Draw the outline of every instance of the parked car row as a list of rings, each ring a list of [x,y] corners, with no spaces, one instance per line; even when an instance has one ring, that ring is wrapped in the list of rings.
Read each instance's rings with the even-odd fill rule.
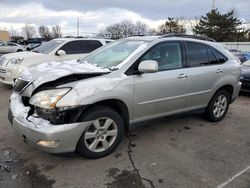
[[[9,120],[14,129],[24,141],[50,153],[59,153],[77,151],[81,155],[88,158],[100,158],[112,153],[118,146],[123,136],[124,132],[140,122],[166,116],[193,111],[203,112],[207,120],[214,122],[222,120],[226,114],[230,105],[237,97],[241,87],[240,76],[240,61],[221,45],[207,38],[198,39],[193,36],[177,34],[179,35],[167,35],[159,37],[135,37],[119,40],[103,46],[107,41],[103,39],[56,39],[44,44],[30,52],[6,55],[1,58],[1,82],[11,84],[15,81],[14,88],[10,100]]]
[[[245,92],[250,92],[250,60],[247,61],[242,64],[241,75],[241,79],[242,85],[241,90]]]
[[[239,50],[234,49],[230,49],[232,50],[229,50],[232,54],[236,56],[241,62],[242,63],[243,63],[248,60],[250,59],[250,52],[243,52]]]
[[[3,54],[17,52],[26,51],[26,48],[24,46],[11,42],[3,42],[1,43],[0,44],[0,54]]]
[[[20,75],[21,72],[29,68],[45,62],[55,61],[60,62],[70,60],[75,60],[83,57],[94,50],[108,43],[110,40],[103,39],[89,38],[60,38],[56,39],[43,43],[40,47],[35,48],[31,51],[27,51],[18,53],[12,53],[1,56],[0,61],[0,82],[11,85],[13,85],[15,81]]]

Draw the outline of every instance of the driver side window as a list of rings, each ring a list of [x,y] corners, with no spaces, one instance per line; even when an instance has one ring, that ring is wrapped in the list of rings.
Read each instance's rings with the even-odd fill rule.
[[[152,60],[157,61],[159,67],[159,71],[175,69],[181,68],[182,66],[182,56],[180,43],[176,42],[168,42],[170,43],[166,43],[158,45],[152,49],[142,57],[141,61],[148,60]]]

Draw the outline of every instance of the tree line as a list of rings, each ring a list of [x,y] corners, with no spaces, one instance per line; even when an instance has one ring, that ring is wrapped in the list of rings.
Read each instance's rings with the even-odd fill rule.
[[[62,35],[61,27],[58,25],[53,26],[50,28],[47,26],[46,26],[43,25],[38,27],[38,32],[41,38],[44,38],[45,41],[48,41],[55,38],[59,38],[63,36]],[[29,39],[33,37],[37,34],[35,27],[29,24],[25,24],[25,25],[22,29],[23,37]],[[18,36],[13,35],[15,36],[11,38],[16,38],[20,37]]]
[[[246,41],[250,41],[250,30],[244,28],[244,22],[240,19],[235,16],[235,11],[233,10],[228,12],[224,14],[220,13],[218,9],[213,9],[205,15],[200,18],[196,25],[191,24],[193,34],[196,35],[212,38],[219,42],[235,41],[239,42]],[[113,38],[111,39],[116,39],[138,35],[162,35],[170,33],[181,33],[185,34],[187,30],[185,23],[184,24],[182,20],[171,17],[169,17],[165,22],[156,29],[151,29],[144,23],[138,21],[135,25],[130,21],[123,21],[120,23],[114,24],[107,27],[102,31],[99,32],[99,36],[105,36]]]
[[[194,35],[209,37],[214,39],[219,42],[235,41],[239,42],[244,41],[250,41],[250,30],[244,28],[244,22],[235,15],[235,11],[233,10],[223,14],[217,9],[213,9],[200,18],[196,24],[191,24],[191,29]],[[152,29],[146,24],[140,21],[133,23],[132,21],[126,20],[119,23],[113,24],[108,26],[97,34],[98,37],[105,37],[113,39],[117,39],[134,36],[153,35],[162,35],[170,33],[186,33],[187,29],[187,23],[185,23],[185,19],[179,19],[171,17],[168,17],[164,23],[160,25],[156,29]],[[39,35],[46,40],[62,37],[62,33],[61,28],[58,24],[50,28],[46,26],[39,26],[38,31]],[[36,33],[36,29],[31,25],[27,24],[22,28],[25,38],[32,38]]]

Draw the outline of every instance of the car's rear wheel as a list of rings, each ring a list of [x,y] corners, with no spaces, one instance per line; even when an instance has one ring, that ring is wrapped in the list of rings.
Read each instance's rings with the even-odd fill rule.
[[[102,106],[97,106],[88,110],[85,115],[81,119],[81,121],[92,121],[91,125],[87,128],[85,130],[81,136],[78,142],[77,146],[77,150],[79,154],[87,158],[94,159],[104,157],[108,155],[113,152],[120,143],[124,132],[124,123],[122,119],[118,113],[112,109],[108,107]]]
[[[223,90],[219,90],[213,97],[210,101],[206,109],[206,116],[209,121],[216,122],[222,120],[225,116],[228,110],[230,101],[230,96],[227,91]]]
[[[18,49],[17,52],[22,52],[24,50]]]

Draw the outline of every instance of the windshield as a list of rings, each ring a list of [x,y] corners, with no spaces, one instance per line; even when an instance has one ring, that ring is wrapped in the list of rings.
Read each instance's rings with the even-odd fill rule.
[[[244,61],[243,66],[245,66],[250,67],[250,60],[249,60],[245,62]]]
[[[42,45],[32,50],[34,52],[36,52],[46,54],[50,53],[50,52],[65,41],[61,40],[51,40],[51,41],[43,43]]]
[[[145,42],[143,41],[116,41],[118,42],[114,42],[109,45],[103,47],[96,51],[95,51],[79,61],[82,62],[86,62],[92,64],[94,64],[98,66],[105,67],[109,68],[114,67],[118,65],[122,62],[131,54],[142,44]]]

